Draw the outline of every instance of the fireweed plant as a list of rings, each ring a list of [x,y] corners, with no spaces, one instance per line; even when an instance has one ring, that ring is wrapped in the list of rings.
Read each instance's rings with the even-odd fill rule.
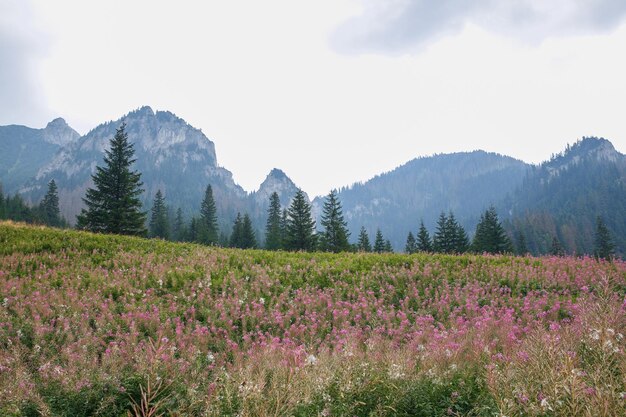
[[[291,253],[212,248],[153,240],[32,227],[19,224],[0,223],[0,415],[5,416],[183,416],[439,416],[626,416],[626,297],[626,263],[569,257],[452,256],[436,255]]]

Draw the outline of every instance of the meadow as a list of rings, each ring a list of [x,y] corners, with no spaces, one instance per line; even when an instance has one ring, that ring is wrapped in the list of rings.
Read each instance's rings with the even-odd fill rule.
[[[626,416],[626,263],[618,260],[611,263],[590,258],[441,255],[291,253],[213,248],[152,240],[51,229],[0,222],[0,416],[528,416]]]

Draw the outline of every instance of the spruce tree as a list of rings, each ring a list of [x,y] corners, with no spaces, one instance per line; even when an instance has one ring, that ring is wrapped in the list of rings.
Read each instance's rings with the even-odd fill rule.
[[[243,218],[241,230],[240,242],[239,247],[243,249],[247,249],[256,248],[257,246],[256,238],[255,234],[250,217],[246,212]]]
[[[448,225],[448,230],[452,236],[453,248],[451,253],[455,253],[460,254],[467,252],[470,243],[467,234],[465,230],[456,220],[454,215],[451,210],[447,218]]]
[[[384,248],[384,252],[391,253],[393,253],[393,247],[389,239],[386,239],[385,241]]]
[[[233,228],[231,233],[229,246],[235,248],[240,248],[242,243],[243,229],[243,220],[240,213],[238,212],[235,220],[233,224]]]
[[[176,212],[176,214],[172,229],[172,236],[173,240],[178,241],[184,241],[186,233],[185,229],[185,225],[181,208],[179,207]]]
[[[311,216],[311,205],[307,202],[303,190],[298,190],[288,210],[288,215],[286,227],[286,249],[297,251],[299,250],[308,251],[314,250],[316,246],[315,223]]]
[[[55,182],[53,178],[48,184],[48,188],[47,192],[42,201],[40,205],[44,219],[45,224],[55,227],[59,227],[63,225],[63,221],[60,214],[58,192],[58,190]]]
[[[358,251],[365,252],[371,252],[372,250],[371,244],[366,230],[364,226],[362,226],[360,230],[360,231],[357,244]]]
[[[596,220],[595,247],[594,254],[596,258],[610,260],[614,258],[615,252],[615,246],[609,230],[600,216],[598,216]]]
[[[373,248],[373,251],[377,253],[383,253],[385,250],[385,241],[383,237],[382,233],[380,229],[377,229],[376,235],[375,236],[375,240]]]
[[[552,242],[550,252],[551,255],[556,256],[563,256],[565,252],[557,236],[554,236]]]
[[[141,211],[141,203],[138,196],[143,192],[140,172],[130,170],[131,165],[135,162],[133,145],[128,142],[128,136],[125,130],[125,123],[117,129],[115,136],[110,142],[110,149],[105,151],[104,161],[105,167],[96,166],[96,172],[92,177],[95,188],[89,188],[83,201],[86,206],[77,217],[77,227],[95,232],[111,233],[129,235],[146,235],[146,213]]]
[[[413,234],[409,231],[406,242],[405,248],[405,252],[408,254],[412,254],[416,252],[417,252],[417,243],[415,238]]]
[[[269,201],[268,216],[265,231],[265,248],[269,250],[276,250],[281,249],[282,245],[281,230],[281,207],[279,197],[276,191],[270,197]]]
[[[423,221],[421,221],[420,226],[417,237],[417,242],[416,246],[418,251],[423,252],[433,252],[433,246],[432,241],[430,235],[428,231],[425,227]]]
[[[211,185],[209,184],[206,188],[200,211],[203,231],[202,242],[209,245],[216,245],[218,242],[219,233],[217,219],[217,213],[215,201],[214,199]]]
[[[437,222],[436,230],[433,239],[433,251],[440,253],[452,253],[454,250],[454,231],[449,229],[449,224],[448,219],[444,212],[441,212]]]
[[[150,236],[155,238],[168,239],[169,237],[169,222],[166,204],[165,203],[165,199],[160,189],[156,193],[153,203],[149,225]]]
[[[321,238],[321,242],[322,250],[337,253],[343,251],[347,251],[351,248],[348,241],[349,233],[347,223],[344,219],[341,204],[337,197],[336,191],[332,190],[328,195],[324,203],[321,223],[324,228]]]
[[[497,254],[511,251],[511,244],[498,218],[495,208],[491,205],[481,216],[479,223],[477,224],[476,231],[472,244],[472,250],[477,253],[484,253]]]
[[[516,253],[523,256],[528,254],[529,252],[526,241],[524,233],[520,230],[516,235]]]

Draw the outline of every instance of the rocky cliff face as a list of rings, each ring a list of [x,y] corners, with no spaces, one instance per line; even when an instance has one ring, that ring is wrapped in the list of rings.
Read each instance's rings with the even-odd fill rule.
[[[84,136],[70,143],[59,151],[48,164],[39,169],[34,179],[26,184],[21,191],[32,201],[38,201],[45,191],[47,182],[54,178],[58,185],[62,212],[71,222],[83,207],[82,198],[87,188],[93,185],[91,177],[97,166],[103,164],[103,154],[118,127],[125,122],[130,143],[134,143],[136,163],[133,168],[141,172],[145,191],[143,197],[145,207],[149,208],[158,188],[164,193],[168,204],[174,207],[181,207],[187,213],[197,212],[207,183],[212,185],[219,213],[222,218],[230,217],[232,210],[244,205],[245,191],[235,183],[230,172],[217,164],[214,144],[201,132],[170,112],[154,111],[149,107],[143,107],[116,120],[99,125]]]
[[[62,119],[58,118],[52,121],[44,129],[36,129],[18,125],[0,126],[0,180],[5,192],[12,193],[17,191],[20,186],[37,174],[39,170],[49,162],[61,147],[69,144],[78,139],[80,135],[74,130]]]

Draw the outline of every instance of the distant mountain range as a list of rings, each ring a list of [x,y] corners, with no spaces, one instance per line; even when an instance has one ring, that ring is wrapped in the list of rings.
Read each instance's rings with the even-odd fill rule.
[[[569,252],[589,252],[593,245],[593,234],[596,216],[601,214],[612,231],[620,251],[626,254],[626,158],[605,139],[586,138],[541,165],[531,165],[507,156],[480,151],[438,155],[414,159],[395,169],[364,182],[338,189],[338,193],[354,241],[362,225],[373,235],[379,227],[397,250],[402,250],[408,231],[416,232],[421,219],[432,232],[438,215],[451,210],[471,235],[481,213],[491,204],[496,206],[512,237],[523,235],[532,253],[546,253],[553,238],[557,237]],[[136,169],[141,172],[145,190],[143,197],[145,207],[149,208],[157,190],[161,188],[171,209],[182,208],[187,217],[197,213],[206,185],[212,184],[222,230],[229,231],[237,212],[249,212],[260,237],[264,227],[269,197],[276,190],[284,207],[288,205],[298,188],[282,170],[273,168],[256,192],[248,193],[235,182],[230,171],[218,165],[214,143],[201,132],[170,112],[143,107],[115,120],[100,125],[81,137],[61,119],[53,120],[45,129],[34,129],[22,126],[0,126],[0,180],[6,193],[20,192],[29,202],[39,202],[50,180],[54,178],[58,185],[62,213],[71,223],[82,207],[82,199],[97,165],[102,164],[103,152],[121,123],[126,123],[129,140],[135,145]],[[320,217],[324,196],[313,199],[313,212]]]

